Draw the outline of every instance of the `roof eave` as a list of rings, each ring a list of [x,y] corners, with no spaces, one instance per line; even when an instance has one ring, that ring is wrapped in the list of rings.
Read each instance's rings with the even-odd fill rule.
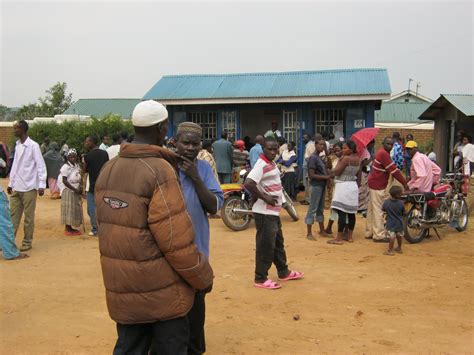
[[[333,96],[316,96],[294,97],[281,97],[259,98],[217,98],[195,99],[164,99],[156,98],[156,100],[165,105],[188,105],[219,104],[244,104],[267,103],[285,103],[308,102],[326,102],[349,101],[381,101],[391,97],[389,93],[385,94],[363,95]]]

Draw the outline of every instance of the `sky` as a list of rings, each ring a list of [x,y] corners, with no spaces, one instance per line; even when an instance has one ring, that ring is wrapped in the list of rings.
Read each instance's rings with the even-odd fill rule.
[[[474,93],[474,47],[473,2],[390,1],[368,2],[350,1],[314,2],[231,1],[217,2],[71,2],[24,2],[0,0],[1,21],[0,62],[0,104],[13,107],[35,102],[44,92],[58,81],[66,82],[74,100],[82,98],[141,98],[163,75],[176,74],[260,72],[356,68],[387,68],[393,94],[408,89],[409,78],[413,79],[412,90],[419,81],[421,94],[436,99],[440,93]]]

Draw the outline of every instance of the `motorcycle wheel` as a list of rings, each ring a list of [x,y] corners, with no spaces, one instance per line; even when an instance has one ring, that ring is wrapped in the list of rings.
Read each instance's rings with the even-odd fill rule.
[[[237,214],[233,212],[233,208],[238,208],[250,210],[250,206],[249,202],[241,199],[240,195],[230,196],[225,202],[221,210],[221,217],[225,225],[232,230],[237,231],[241,231],[246,229],[249,227],[251,220],[251,215],[249,214],[241,215],[243,214]]]
[[[286,200],[286,202],[283,206],[293,220],[294,221],[298,221],[299,219],[298,213],[297,212],[294,206],[293,202],[286,192],[287,191],[283,190],[283,194]]]
[[[414,243],[418,243],[420,242],[426,237],[428,230],[423,228],[414,228],[410,227],[410,221],[415,218],[416,218],[416,214],[419,213],[417,209],[413,206],[408,213],[405,219],[404,228],[405,229],[404,233],[404,237],[408,242],[414,244]]]
[[[465,230],[467,228],[468,220],[468,209],[467,204],[464,199],[461,199],[461,205],[459,208],[458,212],[456,213],[457,225],[456,230],[460,232]]]

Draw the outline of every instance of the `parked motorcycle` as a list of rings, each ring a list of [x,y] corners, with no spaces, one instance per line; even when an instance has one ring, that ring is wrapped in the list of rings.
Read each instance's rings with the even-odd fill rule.
[[[448,226],[454,228],[460,232],[466,229],[468,222],[468,208],[464,197],[467,195],[468,185],[467,178],[460,172],[454,173],[447,173],[445,178],[441,180],[441,184],[434,188],[431,192],[425,193],[416,193],[408,194],[403,196],[404,200],[412,204],[406,217],[405,226],[405,239],[411,243],[419,243],[427,236],[430,228],[434,229],[438,235],[437,229]]]
[[[221,187],[224,193],[225,202],[221,210],[221,217],[225,225],[229,228],[235,231],[241,231],[247,229],[249,226],[253,217],[252,210],[251,196],[245,189],[243,183],[239,184],[223,184]],[[291,199],[284,189],[283,194],[286,201],[282,206],[288,213],[294,221],[300,219]],[[244,182],[250,170],[243,169],[240,173],[240,175]]]

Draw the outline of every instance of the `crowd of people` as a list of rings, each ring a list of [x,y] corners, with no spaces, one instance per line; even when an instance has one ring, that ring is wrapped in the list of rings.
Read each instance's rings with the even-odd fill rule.
[[[284,202],[283,189],[294,201],[298,199],[299,181],[303,181],[304,191],[300,203],[308,206],[305,219],[307,240],[317,240],[312,227],[317,222],[319,236],[328,237],[327,244],[336,245],[355,242],[356,213],[361,212],[366,217],[365,238],[388,243],[387,256],[402,253],[403,213],[402,193],[409,191],[429,192],[439,181],[441,172],[433,155],[421,154],[412,134],[404,142],[397,132],[383,139],[382,147],[374,153],[375,139],[361,146],[352,140],[335,139],[333,135],[303,135],[304,157],[299,161],[295,142],[286,142],[275,121],[265,135],[257,135],[252,146],[249,137],[231,143],[226,132],[216,142],[202,141],[202,128],[193,122],[183,122],[177,128],[176,136],[166,140],[168,129],[168,113],[164,106],[150,99],[137,104],[132,115],[134,134],[130,138],[126,132],[113,134],[110,147],[108,137],[86,136],[84,144],[87,153],[82,156],[74,148],[52,142],[46,137],[41,146],[29,138],[27,121],[15,122],[14,132],[17,139],[14,156],[0,157],[0,165],[7,169],[9,201],[0,184],[0,242],[4,258],[10,260],[24,259],[33,245],[36,200],[49,186],[52,199],[61,199],[60,217],[66,236],[82,235],[80,227],[84,225],[82,201],[86,199],[91,228],[89,235],[98,237],[103,277],[109,314],[117,324],[117,338],[114,354],[158,352],[172,354],[201,354],[205,352],[205,297],[213,288],[213,271],[209,263],[210,237],[209,217],[217,214],[225,202],[221,185],[241,181],[240,170],[249,169],[244,185],[253,197],[252,210],[256,227],[255,271],[253,285],[258,288],[272,290],[282,288],[282,282],[303,279],[305,273],[288,268],[280,214]],[[455,166],[473,171],[474,149],[471,137],[460,131],[453,155]],[[19,251],[14,241],[24,214],[24,237]],[[278,282],[267,277],[272,264],[277,268]],[[328,200],[330,208],[328,222],[325,226],[325,204]],[[338,230],[333,234],[334,223]]]

